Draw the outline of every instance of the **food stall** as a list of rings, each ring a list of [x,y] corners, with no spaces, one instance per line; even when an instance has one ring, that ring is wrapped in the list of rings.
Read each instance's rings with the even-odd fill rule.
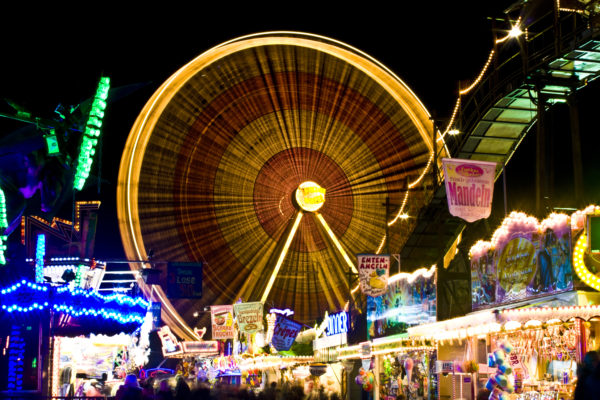
[[[127,373],[128,353],[128,347],[132,344],[130,335],[117,335],[110,337],[102,335],[92,335],[88,337],[56,337],[54,343],[54,355],[55,363],[52,369],[57,372],[58,390],[58,396],[76,396],[113,395]]]
[[[307,370],[307,374],[311,374],[314,378],[312,384],[316,388],[323,386],[325,394],[329,394],[336,393],[344,397],[348,389],[348,374],[354,367],[353,363],[342,363],[338,357],[341,349],[347,347],[350,326],[349,321],[349,315],[347,311],[340,311],[331,314],[325,313],[322,323],[315,328],[315,338],[312,343],[313,347],[315,361],[321,364],[313,364]],[[309,392],[308,387],[304,392]]]
[[[99,335],[113,336],[123,332],[132,333],[140,330],[144,323],[151,326],[151,320],[146,316],[150,304],[141,297],[134,298],[120,294],[103,295],[92,289],[84,289],[67,285],[59,286],[22,280],[0,290],[0,300],[2,317],[8,327],[12,327],[6,342],[8,357],[7,369],[9,390],[25,390],[23,383],[25,375],[23,356],[27,348],[37,346],[38,354],[27,362],[32,365],[48,365],[50,379],[41,379],[44,385],[48,384],[48,391],[53,396],[59,396],[63,384],[63,393],[83,389],[81,383],[76,387],[71,387],[75,379],[91,381],[90,377],[97,381],[105,382],[114,376],[118,376],[116,365],[119,351],[123,354],[123,337],[112,340]],[[35,326],[40,326],[38,339],[30,343],[25,340],[15,340],[16,336],[27,338],[18,326],[26,326],[25,331],[32,331]],[[133,347],[132,338],[138,334],[129,336],[129,347]],[[113,342],[107,346],[95,345],[101,342],[108,343]],[[126,359],[134,359],[127,354]],[[45,389],[38,385],[37,390]]]
[[[386,290],[379,296],[367,296],[367,341],[356,345],[337,348],[337,359],[352,372],[350,393],[357,389],[372,393],[374,399],[396,399],[398,395],[408,399],[430,399],[436,396],[437,384],[431,372],[437,358],[435,341],[428,337],[420,338],[410,338],[406,330],[411,327],[436,321],[436,267],[423,268],[411,273],[400,273],[388,278]],[[352,370],[350,361],[359,362],[360,368]]]
[[[536,218],[520,213],[511,213],[494,234],[490,242],[479,241],[471,248],[472,303],[474,311],[464,317],[408,328],[411,338],[428,338],[438,343],[438,360],[436,371],[440,381],[439,399],[474,399],[477,393],[484,388],[498,395],[502,392],[508,399],[548,398],[572,399],[575,384],[577,366],[587,351],[599,349],[600,293],[594,290],[600,287],[597,273],[600,269],[594,253],[586,250],[590,217],[600,216],[599,207],[591,206],[570,215],[552,214],[540,223]]]

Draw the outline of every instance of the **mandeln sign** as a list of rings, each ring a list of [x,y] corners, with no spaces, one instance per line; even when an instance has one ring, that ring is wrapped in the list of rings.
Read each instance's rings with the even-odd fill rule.
[[[483,161],[455,159],[442,158],[443,164],[448,205],[450,214],[466,220],[468,222],[473,222],[479,219],[486,218],[490,215],[493,196],[493,190],[496,167],[496,163]]]

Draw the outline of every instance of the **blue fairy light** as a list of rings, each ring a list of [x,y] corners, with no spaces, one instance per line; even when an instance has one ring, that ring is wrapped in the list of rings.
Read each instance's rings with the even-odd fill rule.
[[[18,297],[18,292],[47,292],[43,294],[49,297],[48,288],[54,292],[54,301],[50,306],[49,299],[41,298],[37,294],[34,303],[20,304],[2,304],[2,309],[10,313],[17,311],[21,313],[26,313],[39,310],[43,310],[50,307],[56,311],[78,317],[93,316],[115,321],[122,324],[135,323],[143,323],[146,313],[151,303],[140,297],[134,298],[120,294],[104,296],[94,291],[67,287],[69,286],[57,287],[49,286],[45,284],[34,283],[24,280],[11,286],[0,290],[0,295],[10,295],[10,301]],[[98,303],[98,307],[92,306]]]

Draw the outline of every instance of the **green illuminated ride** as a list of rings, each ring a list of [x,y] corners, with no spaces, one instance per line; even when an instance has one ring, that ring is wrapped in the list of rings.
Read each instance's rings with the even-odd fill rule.
[[[102,77],[99,82],[95,97],[90,110],[85,129],[81,142],[74,181],[74,189],[81,191],[85,182],[89,175],[99,137],[101,132],[102,122],[110,85],[110,78],[106,77]]]

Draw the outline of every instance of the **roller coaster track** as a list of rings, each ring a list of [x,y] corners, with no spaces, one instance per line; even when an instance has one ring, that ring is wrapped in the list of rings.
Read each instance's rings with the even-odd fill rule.
[[[559,10],[556,5],[553,10],[537,18],[523,29],[525,35],[513,39],[513,45],[503,44],[494,49],[495,55],[488,73],[471,92],[461,98],[461,107],[457,123],[463,133],[455,138],[451,136],[447,144],[453,158],[493,161],[498,163],[496,179],[500,176],[503,168],[509,161],[526,135],[537,122],[539,113],[547,110],[556,103],[568,101],[570,97],[600,75],[600,15],[570,10]],[[429,205],[423,208],[418,217],[416,226],[403,248],[401,254],[402,270],[407,271],[434,264],[446,266],[453,256],[456,239],[465,228],[466,222],[449,214],[442,175],[436,172],[434,181],[437,185]]]

